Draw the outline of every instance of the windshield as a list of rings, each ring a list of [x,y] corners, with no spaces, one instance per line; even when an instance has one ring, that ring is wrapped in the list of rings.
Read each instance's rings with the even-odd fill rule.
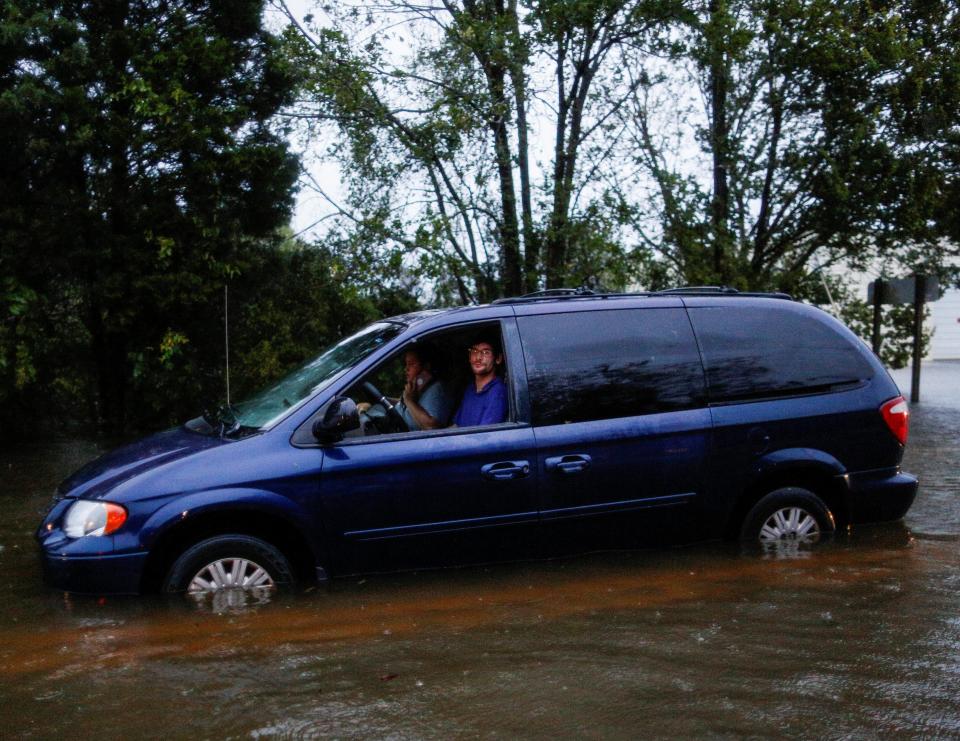
[[[231,407],[236,425],[242,428],[261,428],[267,426],[299,402],[322,389],[343,373],[403,331],[404,325],[392,322],[379,322],[368,326],[351,336],[340,341],[272,385],[262,390],[250,398]]]

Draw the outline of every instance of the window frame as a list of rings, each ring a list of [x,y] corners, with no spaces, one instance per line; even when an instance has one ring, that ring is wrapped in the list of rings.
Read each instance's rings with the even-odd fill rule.
[[[406,337],[399,345],[374,362],[362,372],[336,387],[331,397],[322,404],[302,423],[298,426],[291,439],[293,446],[301,448],[351,447],[357,445],[362,445],[447,436],[530,427],[530,408],[525,368],[516,320],[514,316],[505,317],[501,316],[431,327]],[[411,347],[432,337],[459,331],[467,332],[472,328],[491,327],[499,325],[504,356],[504,371],[501,377],[507,386],[508,420],[497,424],[466,427],[449,426],[437,429],[386,433],[367,437],[345,438],[331,444],[323,444],[313,438],[312,427],[316,420],[322,417],[328,405],[336,398],[346,395],[346,391],[373,373],[385,364],[393,362]]]
[[[564,315],[575,315],[579,317],[587,317],[591,315],[627,312],[641,316],[640,312],[673,311],[677,327],[683,326],[689,343],[684,354],[688,357],[687,363],[695,364],[699,395],[694,397],[690,405],[674,408],[643,411],[631,410],[624,414],[592,416],[588,419],[572,419],[568,422],[553,420],[536,422],[531,409],[531,422],[534,427],[547,427],[566,424],[592,424],[615,420],[683,412],[695,409],[703,409],[708,407],[706,375],[698,341],[685,308],[678,300],[669,302],[651,301],[646,303],[616,304],[610,302],[584,309],[577,307],[565,307],[564,311],[552,310],[548,312],[526,312],[517,320],[541,318],[552,316],[558,318]],[[527,368],[527,383],[530,384],[530,358],[524,357]]]
[[[869,384],[876,375],[875,369],[864,355],[861,340],[842,324],[828,315],[821,317],[808,312],[814,308],[801,303],[791,302],[769,305],[743,302],[739,304],[703,302],[688,303],[687,311],[700,353],[705,377],[708,406],[718,407],[806,397],[857,390]],[[785,386],[777,388],[761,388],[750,393],[734,394],[725,393],[711,382],[711,370],[719,367],[711,364],[713,351],[705,346],[705,327],[697,322],[698,312],[709,310],[718,310],[731,313],[751,308],[757,310],[774,308],[772,313],[795,318],[814,326],[840,344],[845,343],[853,355],[857,356],[862,370],[870,372],[867,376],[800,386]],[[759,299],[764,302],[773,299]]]

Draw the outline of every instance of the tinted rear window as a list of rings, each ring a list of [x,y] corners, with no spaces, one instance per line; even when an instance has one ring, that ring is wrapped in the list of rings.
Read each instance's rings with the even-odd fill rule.
[[[761,307],[755,305],[691,308],[689,312],[702,351],[711,401],[727,401],[814,392],[871,378],[874,372],[851,339],[826,322],[797,310],[793,305]]]
[[[613,418],[690,408],[704,404],[703,373],[690,325],[684,309],[653,309],[594,311],[518,318],[528,375],[534,425],[545,425]]]

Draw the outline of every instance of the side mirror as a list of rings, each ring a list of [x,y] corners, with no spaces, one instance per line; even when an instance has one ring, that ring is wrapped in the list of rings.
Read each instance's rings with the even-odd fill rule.
[[[355,402],[347,397],[336,397],[329,403],[323,416],[314,423],[313,428],[314,437],[322,443],[327,444],[339,441],[348,432],[360,427],[359,413]]]

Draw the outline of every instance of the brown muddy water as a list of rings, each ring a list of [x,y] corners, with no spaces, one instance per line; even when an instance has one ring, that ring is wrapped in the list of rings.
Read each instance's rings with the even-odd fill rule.
[[[859,738],[960,737],[960,363],[926,367],[924,401],[913,409],[912,430],[904,467],[922,478],[919,498],[903,523],[864,527],[811,551],[777,559],[718,544],[655,552],[600,554],[555,561],[353,579],[249,608],[201,609],[176,599],[75,599],[42,587],[32,534],[57,482],[101,449],[96,442],[74,441],[16,447],[0,454],[0,738],[317,738],[582,737],[592,738],[735,737]]]

